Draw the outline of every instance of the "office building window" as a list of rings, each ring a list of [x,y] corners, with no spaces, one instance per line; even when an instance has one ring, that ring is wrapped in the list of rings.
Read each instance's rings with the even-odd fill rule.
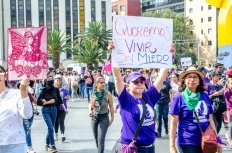
[[[203,18],[201,18],[201,23],[203,23]]]
[[[105,27],[106,25],[106,2],[104,1],[101,2],[102,18],[102,23]]]
[[[125,5],[121,5],[120,7],[120,11],[125,11]]]
[[[44,26],[44,1],[43,0],[39,0],[38,2],[39,8],[39,26]]]
[[[201,11],[203,11],[203,6],[201,6]]]
[[[201,40],[201,46],[205,45],[204,44],[203,40],[202,42]]]
[[[59,29],[59,0],[53,0],[53,17],[54,27],[55,29]]]
[[[212,41],[210,41],[212,40],[208,41],[208,46],[212,46]]]
[[[31,27],[32,26],[31,15],[31,0],[26,0],[26,25],[27,27]]]
[[[85,27],[85,9],[84,0],[79,0],[79,7],[80,21],[80,31],[84,31]]]
[[[96,21],[96,5],[95,0],[91,0],[91,17],[92,21]]]
[[[48,29],[49,32],[52,28],[51,14],[51,0],[46,0],[46,25]]]
[[[209,28],[208,30],[208,34],[211,34],[212,32],[212,28]]]
[[[201,30],[201,34],[204,34],[203,30]]]
[[[10,7],[11,11],[11,27],[13,28],[17,27],[17,23],[16,12],[16,0],[12,0],[10,1],[10,5],[11,9]]]
[[[18,23],[19,27],[24,27],[24,0],[18,0],[18,19],[19,25]]]
[[[189,13],[192,13],[193,12],[193,8],[189,8]]]
[[[193,35],[193,31],[190,31],[190,35]]]
[[[75,37],[75,36],[78,32],[78,1],[77,0],[73,0],[73,37]]]
[[[212,6],[210,5],[208,5],[208,10],[211,10],[212,8]]]
[[[212,21],[212,17],[208,17],[208,22],[211,22]]]
[[[66,16],[66,35],[69,36],[67,35],[71,36],[71,11],[70,7],[71,3],[70,5],[70,0],[65,0],[65,7],[66,11],[65,9],[66,13],[65,12]],[[71,53],[67,52],[66,53],[66,58],[69,59],[71,58]]]

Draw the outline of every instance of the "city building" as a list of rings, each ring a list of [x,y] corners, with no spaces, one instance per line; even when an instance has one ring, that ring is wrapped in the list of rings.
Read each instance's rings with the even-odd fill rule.
[[[216,59],[217,45],[217,9],[207,4],[205,0],[186,0],[185,5],[185,15],[191,19],[194,25],[194,27],[193,34],[197,37],[195,38],[199,41],[198,48],[195,52],[200,61],[202,61],[206,64],[212,63],[211,64],[215,63]]]
[[[102,21],[103,24],[107,26],[108,29],[112,29],[111,4],[112,6],[111,0],[1,0],[0,3],[0,64],[5,63],[6,59],[7,47],[7,29],[10,28],[36,27],[41,26],[47,26],[48,30],[59,29],[66,35],[70,35],[72,40],[76,34],[82,30],[84,30],[84,27],[88,26],[89,21]],[[61,55],[61,60],[72,62],[70,53],[65,53]],[[51,63],[49,60],[49,64],[51,67]],[[69,58],[71,60],[65,60]],[[64,66],[68,64],[67,62]]]
[[[142,12],[156,11],[158,12],[164,9],[167,9],[168,8],[178,13],[180,13],[184,14],[185,10],[184,1],[186,0],[142,0]]]
[[[141,5],[140,0],[113,0],[112,3],[112,15],[121,15],[136,16],[140,16],[141,14]]]

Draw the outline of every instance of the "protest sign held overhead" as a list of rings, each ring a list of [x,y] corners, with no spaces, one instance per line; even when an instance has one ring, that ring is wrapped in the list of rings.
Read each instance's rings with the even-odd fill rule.
[[[15,28],[17,29],[12,28],[8,29],[8,63],[7,61],[8,69],[8,80],[20,80],[23,75],[25,75],[31,80],[42,79],[46,79],[47,75],[48,68],[47,57],[47,28],[45,27],[40,27],[36,28]]]
[[[113,23],[113,42],[115,47],[112,52],[112,67],[137,68],[172,68],[172,55],[170,51],[172,43],[173,35],[173,23],[172,19],[152,18],[145,17],[123,16],[114,16]]]

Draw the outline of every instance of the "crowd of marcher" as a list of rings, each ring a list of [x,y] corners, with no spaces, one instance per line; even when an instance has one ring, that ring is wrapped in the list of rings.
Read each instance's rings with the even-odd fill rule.
[[[46,80],[30,81],[24,78],[22,82],[7,82],[6,77],[6,73],[4,67],[0,66],[0,150],[9,153],[24,153],[23,148],[25,141],[28,147],[27,152],[34,153],[31,137],[31,127],[34,115],[41,113],[36,110],[37,105],[42,107],[41,114],[47,126],[48,131],[45,140],[45,149],[54,152],[58,151],[55,144],[55,140],[58,140],[59,136],[58,132],[60,127],[61,137],[62,142],[66,140],[65,133],[65,118],[68,111],[68,101],[78,102],[81,99],[86,99],[86,103],[89,103],[89,115],[91,120],[93,135],[99,153],[104,153],[105,139],[108,128],[114,121],[114,114],[119,107],[122,122],[121,137],[121,150],[126,153],[132,144],[138,153],[155,153],[155,138],[158,138],[169,135],[171,153],[202,153],[201,141],[203,132],[210,126],[218,136],[223,125],[228,130],[226,136],[229,145],[232,149],[232,69],[225,69],[223,64],[217,63],[212,67],[211,65],[207,66],[176,67],[171,69],[122,69],[113,67],[111,72],[100,70],[94,70],[79,74],[75,71],[68,72],[50,71]],[[218,152],[220,152],[221,144],[220,137],[218,137]],[[114,48],[113,43],[109,43],[109,48],[110,52]],[[175,53],[175,48],[171,48],[171,52]],[[114,99],[118,98],[115,103],[116,107],[114,108]]]

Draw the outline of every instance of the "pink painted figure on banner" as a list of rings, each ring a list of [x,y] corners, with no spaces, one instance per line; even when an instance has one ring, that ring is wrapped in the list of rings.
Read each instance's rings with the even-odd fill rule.
[[[47,28],[45,27],[40,27],[38,28],[30,28],[8,29],[8,66],[9,80],[17,80],[17,79],[25,74],[28,78],[33,79],[46,79],[42,77],[46,75],[48,67],[47,60]]]

